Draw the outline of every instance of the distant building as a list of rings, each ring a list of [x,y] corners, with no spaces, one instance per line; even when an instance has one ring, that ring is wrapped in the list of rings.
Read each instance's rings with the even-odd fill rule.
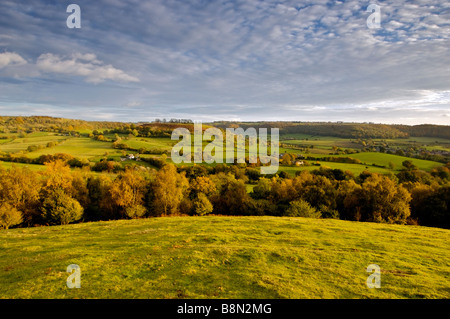
[[[296,161],[295,164],[295,166],[303,166],[304,164],[304,162],[302,161]]]

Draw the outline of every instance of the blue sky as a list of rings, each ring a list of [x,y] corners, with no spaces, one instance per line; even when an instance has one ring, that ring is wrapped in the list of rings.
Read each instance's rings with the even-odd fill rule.
[[[204,121],[219,120],[255,121],[260,120],[335,121],[417,124],[428,123],[449,125],[450,121],[450,2],[442,0],[390,1],[333,1],[183,0],[12,1],[2,0],[0,4],[0,115],[44,115],[92,120],[145,121],[161,118],[187,118]],[[81,7],[81,29],[68,29],[66,7],[73,2]],[[365,11],[371,2],[378,4],[381,11],[381,28],[369,29],[366,22],[371,13]]]

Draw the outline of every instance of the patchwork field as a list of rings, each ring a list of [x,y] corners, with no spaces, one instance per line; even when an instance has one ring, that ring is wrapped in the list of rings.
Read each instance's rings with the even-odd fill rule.
[[[29,146],[35,145],[39,145],[44,146],[50,142],[61,142],[67,139],[67,137],[51,133],[38,132],[36,133],[32,133],[22,138],[18,137],[14,139],[2,139],[0,145],[0,151],[5,152],[13,153],[22,151],[26,151]]]
[[[101,141],[87,137],[74,137],[61,134],[44,132],[33,132],[21,137],[19,133],[12,136],[15,138],[0,139],[0,152],[25,156],[33,159],[46,154],[66,153],[78,158],[95,162],[107,157],[118,161],[127,153],[134,153],[141,148],[154,154],[142,154],[141,157],[158,156],[163,152],[168,153],[170,162],[170,152],[177,141],[161,137],[136,137],[129,134],[120,134],[122,139],[120,142],[126,145],[130,149],[126,150],[113,148],[113,141],[115,135],[111,133],[105,135],[110,142]],[[428,171],[435,167],[442,166],[443,163],[377,152],[364,152],[341,155],[330,155],[334,147],[339,147],[345,149],[357,149],[361,146],[350,139],[335,137],[300,134],[282,134],[279,142],[307,148],[303,150],[280,147],[279,154],[288,153],[301,154],[319,159],[325,157],[349,157],[361,160],[361,164],[351,164],[323,161],[310,161],[317,164],[334,169],[340,169],[358,175],[365,170],[382,174],[396,173],[402,168],[402,161],[409,160],[420,169]],[[409,145],[416,144],[428,149],[439,150],[446,150],[450,143],[448,139],[428,137],[413,137],[406,139],[373,140],[378,142],[382,141],[394,145]],[[279,168],[293,176],[297,171],[318,169],[318,166],[283,166]],[[215,152],[223,152],[223,159],[227,159],[224,144],[216,143]],[[123,165],[137,163],[130,161],[124,161]],[[149,166],[148,162],[140,162],[139,165]],[[202,141],[203,148],[211,142]],[[37,149],[30,150],[29,146],[37,146]],[[193,146],[190,150],[193,154],[195,150]],[[193,165],[193,163],[184,163],[183,165]],[[235,147],[235,156],[239,148]],[[8,168],[11,164],[2,164]],[[192,144],[195,139],[191,137]],[[6,136],[3,132],[0,136]]]

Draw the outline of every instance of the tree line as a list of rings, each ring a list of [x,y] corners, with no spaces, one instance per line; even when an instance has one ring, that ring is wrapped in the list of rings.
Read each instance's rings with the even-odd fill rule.
[[[404,168],[396,175],[382,175],[366,171],[356,176],[338,169],[320,168],[310,172],[301,170],[294,178],[283,172],[272,176],[261,176],[258,169],[243,164],[208,167],[200,165],[176,167],[172,164],[165,164],[158,170],[150,169],[129,168],[116,174],[94,174],[88,170],[72,169],[61,158],[47,163],[45,172],[36,172],[26,168],[13,167],[7,170],[0,168],[0,224],[2,228],[26,226],[65,224],[76,222],[181,215],[261,215],[342,219],[347,220],[421,225],[450,228],[450,165],[439,167],[429,173],[419,170],[409,161],[404,161]],[[253,189],[250,193],[246,188],[253,183]]]

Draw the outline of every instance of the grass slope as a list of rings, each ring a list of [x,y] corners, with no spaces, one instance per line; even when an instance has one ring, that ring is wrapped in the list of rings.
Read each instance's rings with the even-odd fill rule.
[[[423,227],[351,222],[336,220],[317,220],[300,218],[251,217],[178,217],[126,220],[0,231],[0,298],[253,298],[450,298],[450,231]],[[370,263],[381,266],[381,289],[368,289],[366,285],[367,274],[366,269]],[[78,264],[81,269],[81,289],[68,289],[66,267],[71,264]]]
[[[435,167],[443,166],[444,164],[437,162],[395,155],[391,154],[372,152],[363,152],[359,153],[340,155],[319,155],[313,154],[309,156],[316,157],[348,157],[358,159],[362,162],[368,165],[376,164],[388,167],[388,166],[391,161],[394,165],[394,169],[399,170],[403,168],[402,165],[403,161],[409,160],[420,169],[428,171]]]

